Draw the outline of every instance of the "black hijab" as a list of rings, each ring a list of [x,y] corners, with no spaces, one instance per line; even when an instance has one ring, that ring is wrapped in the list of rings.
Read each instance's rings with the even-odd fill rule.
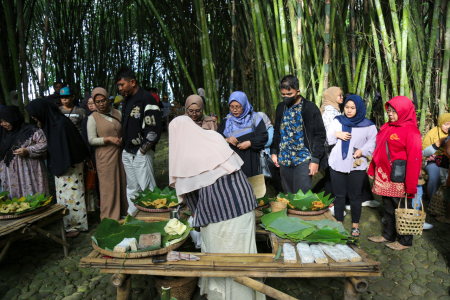
[[[5,128],[1,127],[0,132],[0,160],[4,162],[8,168],[15,155],[12,153],[16,150],[22,148],[23,144],[39,129],[37,126],[30,124],[25,124],[23,115],[20,111],[18,107],[14,106],[4,106],[0,108],[0,118],[11,124],[14,128],[10,131],[6,130]]]
[[[88,150],[80,134],[75,126],[70,119],[63,115],[59,108],[53,102],[40,98],[30,102],[25,108],[30,114],[41,122],[43,130],[47,139],[48,147],[48,165],[50,173],[56,176],[61,176],[66,173],[70,166],[83,162],[89,154]]]

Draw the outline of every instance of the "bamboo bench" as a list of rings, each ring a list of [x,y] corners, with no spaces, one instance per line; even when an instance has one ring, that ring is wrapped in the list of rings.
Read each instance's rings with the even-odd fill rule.
[[[344,289],[345,293],[345,299],[357,299],[360,292],[367,290],[368,284],[362,277],[375,276],[381,276],[380,263],[371,259],[363,250],[355,245],[350,245],[362,258],[361,262],[354,263],[350,262],[342,263],[336,263],[329,257],[329,264],[318,264],[284,263],[283,256],[275,259],[280,243],[293,243],[289,240],[283,240],[271,232],[263,230],[257,230],[256,235],[265,235],[270,241],[273,253],[243,254],[237,254],[191,253],[200,257],[200,261],[181,261],[175,262],[153,263],[152,258],[128,259],[115,258],[111,259],[102,258],[103,255],[95,250],[81,260],[79,266],[83,268],[99,268],[101,273],[112,273],[111,283],[117,287],[117,300],[131,299],[131,274],[166,276],[197,277],[234,277],[236,282],[243,284],[277,299],[296,299],[250,278],[284,277],[293,278],[336,277],[347,278]],[[288,215],[295,217],[300,217],[305,220],[315,220],[328,219],[336,221],[328,212],[318,216],[306,216]],[[135,217],[169,217],[169,213],[147,213],[141,212]]]

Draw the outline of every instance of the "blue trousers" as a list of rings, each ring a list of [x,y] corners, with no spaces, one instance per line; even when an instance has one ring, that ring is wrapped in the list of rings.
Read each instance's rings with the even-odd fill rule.
[[[429,179],[427,185],[427,193],[429,201],[430,201],[432,197],[438,190],[441,184],[440,180],[439,167],[435,164],[437,163],[428,163],[425,168],[428,175],[429,175]]]

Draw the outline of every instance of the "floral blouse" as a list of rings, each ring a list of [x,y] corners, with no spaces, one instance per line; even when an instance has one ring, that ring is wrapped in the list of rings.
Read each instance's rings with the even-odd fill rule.
[[[299,103],[286,110],[281,123],[281,138],[279,156],[278,158],[280,163],[285,166],[289,166],[291,165],[296,166],[311,158],[310,152],[305,148],[304,141],[303,120],[301,114],[303,100]]]

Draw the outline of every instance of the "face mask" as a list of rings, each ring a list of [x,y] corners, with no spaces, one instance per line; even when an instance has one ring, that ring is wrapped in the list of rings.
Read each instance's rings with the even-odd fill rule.
[[[296,97],[294,96],[292,97],[283,97],[283,99],[284,103],[288,106],[291,106],[295,101]]]

